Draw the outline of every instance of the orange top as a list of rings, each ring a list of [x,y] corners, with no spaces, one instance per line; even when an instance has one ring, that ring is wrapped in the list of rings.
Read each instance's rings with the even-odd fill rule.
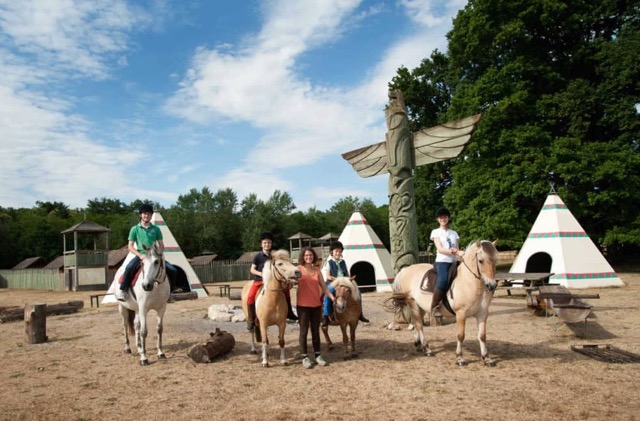
[[[303,275],[298,279],[297,298],[297,305],[303,307],[322,307],[322,300],[323,292],[319,284],[319,270],[315,267],[313,273],[309,274],[306,268],[302,265],[298,267]]]

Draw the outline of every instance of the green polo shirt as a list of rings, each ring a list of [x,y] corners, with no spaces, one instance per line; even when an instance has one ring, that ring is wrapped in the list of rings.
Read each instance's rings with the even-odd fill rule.
[[[159,227],[153,224],[150,225],[146,228],[141,225],[142,224],[137,224],[131,228],[129,233],[128,240],[136,242],[137,250],[144,255],[145,251],[142,245],[146,245],[149,249],[156,241],[163,239],[161,231]]]

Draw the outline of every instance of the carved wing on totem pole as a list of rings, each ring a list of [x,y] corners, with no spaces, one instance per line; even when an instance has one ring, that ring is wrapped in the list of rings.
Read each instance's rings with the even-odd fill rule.
[[[466,147],[477,124],[481,117],[481,113],[413,133],[413,144],[415,167],[457,157]],[[359,175],[364,178],[375,176],[387,172],[387,143],[385,141],[361,148],[342,154],[343,158],[348,161]]]

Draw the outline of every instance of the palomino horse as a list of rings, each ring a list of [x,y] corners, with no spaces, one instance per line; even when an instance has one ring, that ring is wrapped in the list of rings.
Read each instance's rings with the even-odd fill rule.
[[[155,310],[157,317],[157,352],[158,358],[166,358],[162,348],[163,319],[170,292],[170,288],[166,273],[163,253],[157,242],[150,248],[146,248],[146,253],[142,261],[142,270],[125,302],[119,301],[119,311],[122,316],[125,336],[125,342],[124,353],[131,353],[129,342],[129,333],[135,329],[136,343],[137,349],[140,356],[140,365],[145,366],[149,364],[146,354],[147,315],[150,310]]]
[[[267,355],[269,343],[267,335],[268,326],[277,325],[279,333],[280,359],[282,364],[286,366],[286,361],[284,349],[285,343],[284,337],[288,307],[283,290],[297,284],[297,280],[301,275],[299,269],[290,262],[288,251],[278,250],[271,253],[271,257],[265,264],[262,271],[263,285],[256,295],[256,326],[251,333],[251,353],[256,353],[255,341],[262,342],[262,364],[265,368],[269,366]],[[243,310],[246,317],[249,317],[247,299],[252,282],[248,282],[244,286],[241,293]]]
[[[489,358],[486,345],[486,323],[493,294],[497,285],[495,278],[497,258],[498,254],[493,242],[486,241],[478,241],[468,246],[461,263],[458,267],[458,273],[451,288],[446,295],[454,314],[442,304],[441,309],[444,317],[456,317],[457,327],[457,342],[456,355],[458,366],[467,364],[462,355],[462,346],[465,336],[465,324],[468,317],[476,317],[482,359],[487,366],[492,366],[496,363]],[[390,299],[392,308],[397,312],[401,312],[415,326],[414,343],[418,351],[423,351],[425,355],[433,355],[424,336],[423,327],[423,316],[431,309],[432,293],[423,292],[420,287],[424,275],[432,266],[428,264],[416,264],[403,268],[397,275],[393,284],[393,294]]]
[[[361,307],[360,296],[356,282],[346,277],[341,277],[334,280],[332,284],[335,288],[335,299],[334,308],[335,322],[331,322],[332,325],[339,325],[342,332],[343,343],[345,348],[345,359],[357,357],[355,344],[356,338],[356,330],[361,312]],[[329,349],[332,349],[332,343],[328,333],[328,326],[323,325],[322,330]],[[351,349],[349,349],[349,338],[347,335],[347,327],[349,325],[351,342]]]

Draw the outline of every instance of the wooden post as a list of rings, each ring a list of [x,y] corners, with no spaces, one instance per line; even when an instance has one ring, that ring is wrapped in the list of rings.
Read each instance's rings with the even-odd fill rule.
[[[46,327],[47,305],[42,303],[25,304],[24,316],[25,324],[25,341],[30,344],[35,344],[47,342]]]

